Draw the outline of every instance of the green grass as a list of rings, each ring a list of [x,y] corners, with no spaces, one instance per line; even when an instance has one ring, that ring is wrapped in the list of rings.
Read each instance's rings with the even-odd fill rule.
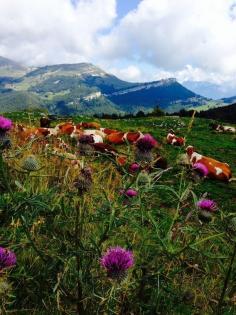
[[[175,163],[179,154],[184,153],[184,148],[171,147],[164,142],[168,129],[174,129],[179,135],[186,136],[187,145],[194,145],[199,153],[213,157],[231,165],[235,177],[236,171],[236,145],[235,136],[227,134],[217,134],[209,131],[209,120],[195,119],[192,128],[188,130],[190,119],[163,117],[113,120],[98,120],[102,126],[122,130],[140,130],[145,133],[150,133],[162,144],[158,153],[167,158],[170,169],[155,181],[161,170],[155,170],[149,174],[130,175],[127,171],[128,166],[120,167],[115,160],[103,155],[84,157],[78,156],[79,162],[93,169],[93,182],[91,190],[81,195],[74,187],[74,183],[78,178],[81,169],[74,168],[66,152],[60,151],[56,154],[49,149],[54,147],[53,141],[45,151],[45,144],[40,139],[31,143],[20,143],[19,138],[12,134],[13,147],[4,155],[4,166],[0,183],[0,218],[1,246],[8,247],[16,253],[18,261],[17,266],[8,271],[4,271],[0,281],[1,312],[5,314],[123,314],[147,315],[156,314],[235,314],[236,309],[233,301],[236,295],[235,282],[236,266],[234,261],[220,311],[218,304],[235,244],[235,236],[229,222],[236,217],[236,182],[226,183],[210,180],[196,180],[188,169]],[[126,279],[120,284],[110,280],[99,264],[99,259],[109,246],[122,246],[133,251],[135,258],[135,266],[129,271]],[[193,203],[205,193],[217,202],[219,207],[211,222],[201,222],[198,217],[198,211]],[[22,173],[20,166],[22,162],[29,154],[34,154],[42,167],[39,171],[30,174]],[[27,124],[37,125],[40,113],[8,113],[13,120]],[[120,189],[130,187],[138,190],[138,196],[127,203],[120,194]],[[128,154],[129,164],[134,160],[133,153],[134,147],[126,145],[116,146],[120,153]],[[64,139],[71,145],[69,152],[74,153],[78,150],[68,137]],[[95,120],[91,118],[75,117],[74,122]],[[5,292],[1,291],[4,282],[10,287]]]

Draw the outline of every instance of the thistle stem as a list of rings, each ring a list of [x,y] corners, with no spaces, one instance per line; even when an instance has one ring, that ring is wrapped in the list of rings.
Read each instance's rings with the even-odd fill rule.
[[[75,249],[76,253],[77,275],[78,278],[77,283],[77,300],[78,298],[77,307],[77,311],[79,315],[80,315],[84,314],[83,297],[83,295],[82,284],[80,280],[80,276],[82,265],[82,259],[80,255],[79,254],[80,240],[82,233],[82,222],[79,222],[83,220],[81,213],[82,210],[79,204],[77,204],[76,209],[75,228]],[[82,204],[84,199],[82,197]],[[82,207],[84,206],[83,204]]]
[[[3,158],[2,152],[0,149],[0,177],[1,175],[0,179],[2,178],[4,182],[3,185],[5,182],[5,185],[8,190],[10,194],[12,194],[12,190],[8,181],[8,179],[6,175],[5,167],[4,163],[5,165]]]
[[[232,271],[233,265],[236,255],[236,244],[235,242],[234,247],[233,253],[232,255],[228,270],[224,281],[224,285],[222,291],[219,301],[217,309],[217,315],[219,315],[221,314],[221,310],[225,295],[228,285],[230,278],[231,273]]]

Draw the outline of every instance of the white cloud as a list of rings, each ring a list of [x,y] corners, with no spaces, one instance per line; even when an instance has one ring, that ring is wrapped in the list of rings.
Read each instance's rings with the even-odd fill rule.
[[[175,77],[182,82],[187,80],[202,81],[208,81],[219,84],[232,85],[236,86],[236,42],[235,38],[236,24],[236,0],[142,0],[136,9],[130,12],[120,20],[117,20],[116,11],[116,0],[73,0],[74,6],[71,0],[0,0],[0,55],[8,57],[27,64],[34,65],[86,61],[105,66],[105,70],[112,71],[117,75],[126,80],[137,81],[152,80],[167,77]]]
[[[134,65],[130,65],[130,66],[123,68],[115,68],[111,67],[108,71],[113,74],[117,76],[118,77],[131,82],[135,82],[142,81],[142,73],[140,69],[136,66]]]
[[[217,80],[223,81],[234,78],[236,74],[236,47],[235,32],[236,28],[235,7],[236,0],[143,0],[139,5],[137,10],[133,11],[124,17],[120,24],[114,28],[110,34],[100,37],[101,53],[111,60],[119,58],[126,58],[138,63],[143,62],[151,64],[156,68],[156,72],[163,72],[163,74],[176,74],[184,80],[188,77],[197,80],[201,78],[208,79],[212,79],[215,75]]]
[[[173,72],[161,70],[157,71],[154,77],[157,80],[163,78],[174,77],[180,82],[191,81],[202,82],[207,81],[216,84],[220,84],[223,82],[228,82],[235,78],[234,76],[230,75],[222,74],[215,72],[208,72],[200,68],[195,68],[190,65],[186,65],[182,70],[176,71]]]
[[[0,0],[0,54],[28,64],[35,65],[50,63],[87,61],[94,58],[97,48],[97,39],[99,32],[111,27],[113,22],[116,17],[116,0],[82,0],[78,1],[77,5],[72,5],[71,0]]]

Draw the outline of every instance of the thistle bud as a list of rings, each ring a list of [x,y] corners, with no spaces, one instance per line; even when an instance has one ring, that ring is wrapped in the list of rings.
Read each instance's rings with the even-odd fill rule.
[[[137,184],[140,185],[150,185],[152,181],[151,177],[150,176],[146,171],[143,171],[139,173],[137,180]]]
[[[28,156],[22,161],[21,168],[29,172],[37,171],[41,168],[40,167],[39,163],[34,155],[30,155]]]
[[[94,150],[92,146],[90,145],[94,143],[94,139],[93,139],[92,135],[82,135],[79,139],[78,145],[79,147],[80,155],[87,156],[85,155],[90,155],[92,154]]]

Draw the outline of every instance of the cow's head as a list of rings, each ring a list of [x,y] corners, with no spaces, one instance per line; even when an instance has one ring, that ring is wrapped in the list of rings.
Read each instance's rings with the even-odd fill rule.
[[[209,126],[212,130],[217,130],[218,126],[220,125],[216,123],[210,123]]]
[[[188,146],[186,149],[186,151],[187,155],[191,157],[191,156],[193,153],[194,151],[195,153],[195,150],[193,146]]]
[[[217,130],[222,131],[224,131],[224,126],[219,124],[217,127]]]

